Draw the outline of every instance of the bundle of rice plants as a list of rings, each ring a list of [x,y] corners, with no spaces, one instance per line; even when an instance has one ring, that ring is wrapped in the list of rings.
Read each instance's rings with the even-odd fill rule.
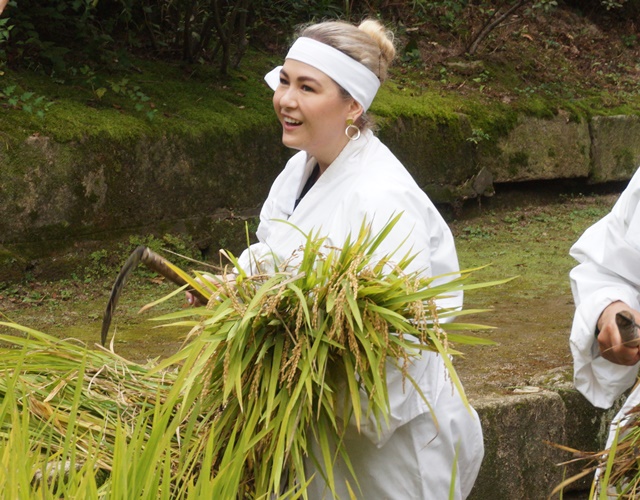
[[[192,329],[189,342],[170,358],[145,365],[135,364],[108,351],[94,351],[26,329],[27,338],[5,336],[1,339],[22,348],[15,357],[2,357],[0,395],[14,394],[14,411],[0,409],[0,438],[9,439],[16,415],[29,414],[23,420],[31,454],[44,453],[46,460],[66,469],[64,481],[22,481],[56,493],[85,485],[99,496],[131,498],[160,491],[169,498],[267,498],[271,497],[296,498],[305,495],[309,460],[320,466],[330,490],[336,489],[331,466],[338,457],[349,462],[341,440],[350,419],[359,427],[369,418],[381,429],[390,415],[385,373],[391,364],[406,375],[406,384],[415,384],[406,368],[423,349],[441,354],[453,384],[465,395],[449,357],[459,353],[453,345],[487,342],[460,334],[459,330],[484,328],[479,325],[445,322],[451,318],[479,312],[441,309],[437,301],[460,291],[499,283],[468,284],[469,270],[443,280],[406,271],[411,255],[373,261],[374,253],[391,230],[397,217],[375,236],[364,223],[357,236],[339,248],[326,248],[323,239],[310,234],[296,257],[296,269],[267,276],[249,276],[241,270],[232,285],[224,278],[213,296],[202,284],[200,272],[191,276],[177,268],[189,285],[211,298],[206,307],[179,311],[156,319]],[[88,480],[86,474],[104,471],[101,482]],[[319,444],[320,456],[312,456],[310,442]],[[352,491],[358,491],[357,478],[353,478]]]
[[[605,500],[612,498],[623,499],[640,499],[640,405],[636,405],[612,423],[615,427],[609,448],[595,452],[587,452],[559,445],[554,445],[573,454],[575,458],[560,465],[565,465],[576,462],[584,464],[580,472],[565,480],[555,488],[552,494],[561,492],[569,485],[586,476],[593,476],[590,494],[590,498]]]

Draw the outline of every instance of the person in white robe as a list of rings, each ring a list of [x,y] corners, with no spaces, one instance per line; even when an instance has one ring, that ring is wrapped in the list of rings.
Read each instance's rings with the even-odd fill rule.
[[[306,28],[292,46],[282,66],[275,69],[264,78],[274,91],[274,108],[283,129],[283,144],[298,150],[275,181],[261,211],[256,242],[239,257],[238,266],[251,275],[295,266],[295,255],[304,244],[306,234],[312,233],[327,238],[325,245],[339,247],[351,236],[356,237],[364,221],[371,224],[374,235],[395,215],[403,214],[377,252],[377,258],[393,254],[398,260],[408,253],[416,256],[408,270],[435,276],[460,271],[452,234],[438,211],[401,163],[367,126],[363,115],[373,99],[396,52],[385,28],[377,21],[365,21],[358,27],[342,22],[325,22]],[[484,451],[481,426],[477,413],[465,404],[448,377],[444,362],[437,353],[427,352],[414,357],[408,372],[420,390],[403,380],[402,373],[390,363],[387,372],[390,418],[380,434],[374,421],[364,422],[360,432],[349,422],[345,442],[358,485],[345,464],[339,460],[333,471],[339,499],[351,498],[347,481],[358,499],[462,499],[468,496],[478,474]],[[307,490],[310,499],[332,498],[320,471],[315,470],[309,460],[309,475],[316,473]],[[461,308],[462,293],[438,303],[443,307]]]
[[[586,230],[570,250],[570,254],[578,261],[578,265],[570,272],[571,287],[576,307],[570,339],[570,344],[574,362],[574,385],[595,407],[608,408],[628,389],[634,385],[637,379],[640,357],[640,347],[623,343],[615,321],[616,312],[629,310],[635,318],[636,323],[640,323],[640,168],[628,184],[609,214]],[[610,445],[616,428],[624,418],[629,409],[640,403],[640,391],[636,389],[627,399],[623,407],[613,421],[608,446]]]
[[[394,253],[399,258],[407,253],[416,255],[408,270],[421,270],[435,277],[459,270],[453,238],[446,224],[432,203],[393,154],[369,131],[365,131],[357,141],[350,142],[294,209],[294,204],[315,161],[302,151],[292,158],[275,182],[261,212],[257,235],[260,240],[241,255],[239,266],[251,274],[273,268],[273,260],[290,263],[292,253],[304,244],[303,232],[320,231],[328,246],[341,246],[350,234],[356,236],[364,219],[371,220],[374,235],[395,214],[402,212],[401,218],[376,252],[380,257]],[[458,448],[457,473],[454,498],[467,498],[476,477],[483,457],[482,431],[475,411],[470,413],[448,379],[443,361],[437,353],[427,352],[414,360],[409,371],[434,410],[439,431],[427,405],[411,383],[404,383],[400,371],[389,364],[387,381],[391,408],[390,424],[379,436],[374,421],[364,426],[359,436],[354,426],[347,437],[346,446],[362,492],[362,499],[448,499],[456,452]],[[354,483],[344,463],[339,463],[334,473],[340,498],[350,499],[343,478]],[[311,498],[328,498],[323,483],[318,480],[312,482],[308,490]],[[443,307],[461,306],[463,296],[458,295],[440,303]]]

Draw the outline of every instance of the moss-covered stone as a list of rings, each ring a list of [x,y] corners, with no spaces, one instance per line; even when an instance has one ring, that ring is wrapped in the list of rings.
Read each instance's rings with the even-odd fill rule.
[[[517,181],[572,178],[583,178],[589,176],[590,164],[590,142],[589,127],[586,121],[574,122],[565,111],[552,118],[536,118],[522,116],[512,130],[505,136],[498,139],[498,151],[483,154],[480,161],[492,171],[496,182],[513,182]]]
[[[180,226],[214,248],[234,240],[228,232],[210,221],[221,211],[256,214],[271,184],[292,152],[281,146],[279,126],[273,115],[270,90],[263,84],[262,75],[274,65],[273,57],[252,52],[245,57],[243,70],[223,79],[206,67],[183,68],[149,61],[137,61],[141,73],[108,74],[108,79],[138,86],[149,99],[141,111],[136,108],[136,101],[107,87],[100,97],[87,83],[62,84],[42,74],[7,72],[4,77],[54,102],[42,119],[15,109],[4,109],[0,123],[0,244],[33,262],[86,241],[102,241],[104,245],[124,234],[137,234]],[[613,114],[622,107],[598,108],[594,101],[561,103],[553,96],[521,94],[504,103],[482,93],[459,94],[424,84],[409,71],[383,85],[370,112],[379,124],[379,136],[404,163],[420,185],[437,202],[455,205],[465,199],[492,192],[492,182],[591,176],[595,181],[628,177],[639,157],[631,132],[608,146],[604,131],[609,122],[598,122],[596,114]],[[513,69],[485,62],[496,86],[516,85],[517,77]],[[633,113],[640,105],[629,99],[624,109]],[[595,126],[591,128],[594,144],[589,140],[588,125],[593,116]],[[477,187],[480,172],[490,182]]]
[[[565,443],[565,425],[566,411],[561,399],[553,393],[543,392],[537,394],[525,395],[514,395],[503,398],[487,398],[475,403],[483,428],[485,448],[485,455],[479,475],[469,499],[481,499],[510,500],[516,498],[539,499],[547,498],[555,484],[559,484],[562,479],[562,470],[556,465],[567,456],[547,443]]]
[[[420,186],[435,184],[445,184],[454,185],[459,184],[475,173],[475,150],[472,142],[468,140],[472,134],[472,129],[468,115],[454,114],[427,119],[423,117],[401,116],[392,121],[386,121],[379,134],[382,141],[390,148],[409,170]]]
[[[592,151],[591,180],[595,182],[602,182],[629,179],[640,165],[640,115],[622,115],[620,116],[598,116],[593,118],[591,122]]]

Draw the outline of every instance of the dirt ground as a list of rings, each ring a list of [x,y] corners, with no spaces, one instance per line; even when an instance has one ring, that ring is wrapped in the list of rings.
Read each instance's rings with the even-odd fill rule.
[[[464,356],[456,361],[457,369],[471,398],[488,393],[505,393],[526,388],[536,376],[563,367],[571,367],[572,360],[568,342],[574,308],[568,274],[575,263],[569,255],[569,249],[586,228],[608,213],[624,186],[617,185],[586,195],[574,188],[564,192],[565,187],[558,184],[541,187],[533,185],[523,190],[507,190],[479,208],[470,211],[451,224],[457,243],[462,268],[491,263],[491,271],[486,279],[482,278],[483,270],[478,273],[478,281],[516,276],[510,283],[493,288],[477,290],[466,294],[465,308],[487,308],[489,312],[476,316],[477,322],[495,327],[495,329],[476,333],[497,342],[492,346],[462,346]]]
[[[526,300],[516,300],[490,314],[485,321],[497,328],[488,336],[496,342],[496,346],[471,346],[463,348],[465,355],[456,361],[456,367],[470,397],[493,393],[504,394],[531,386],[534,377],[558,368],[571,366],[572,362],[568,341],[574,304],[569,296],[545,298],[543,297]]]

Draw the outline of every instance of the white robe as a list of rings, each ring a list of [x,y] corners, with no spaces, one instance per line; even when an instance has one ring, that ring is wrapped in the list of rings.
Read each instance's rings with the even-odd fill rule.
[[[623,392],[636,382],[638,374],[638,364],[631,366],[619,365],[606,360],[600,354],[595,335],[597,323],[601,313],[611,303],[619,300],[640,311],[640,168],[633,177],[609,214],[588,229],[571,249],[570,253],[579,263],[570,273],[572,290],[576,306],[570,341],[573,358],[575,386],[592,404],[601,408],[609,408]],[[612,445],[617,429],[625,424],[627,412],[640,402],[640,388],[636,387],[612,421],[607,442],[606,449]],[[596,474],[596,481],[602,472],[598,470]]]
[[[638,373],[638,365],[625,366],[612,363],[600,356],[595,334],[598,318],[607,305],[615,301],[623,301],[632,308],[640,311],[640,170],[638,170],[609,214],[588,229],[571,249],[570,253],[579,263],[570,273],[571,283],[576,309],[570,339],[570,344],[574,362],[574,380],[576,388],[594,405],[601,408],[609,408],[623,392],[635,383]],[[637,389],[629,398],[613,422],[614,426],[633,404],[640,402],[640,393]]]
[[[249,272],[257,272],[257,262],[261,271],[273,269],[275,261],[279,264],[290,259],[292,253],[302,246],[304,238],[299,231],[280,220],[287,220],[305,233],[313,231],[327,237],[326,245],[341,246],[350,234],[356,237],[364,219],[372,223],[374,235],[396,214],[404,212],[399,221],[374,256],[380,258],[393,252],[400,258],[407,253],[418,254],[409,267],[433,276],[459,271],[454,242],[449,229],[435,207],[398,160],[371,132],[367,131],[357,140],[349,143],[303,198],[294,211],[294,205],[315,163],[304,151],[296,154],[275,181],[261,212],[257,235],[259,240],[240,256],[240,266]],[[410,383],[403,384],[401,375],[397,369],[389,367],[387,378],[391,410],[390,425],[378,436],[374,422],[364,423],[361,434],[353,427],[346,443],[361,488],[356,497],[366,499],[448,499],[457,446],[458,457],[455,498],[466,498],[478,474],[484,451],[480,423],[475,411],[468,412],[448,379],[443,361],[437,354],[428,352],[414,361],[409,371],[434,409],[439,427],[437,431],[428,407]],[[351,473],[340,463],[334,468],[339,498],[349,498],[344,480],[353,484]],[[308,489],[310,498],[329,498],[319,474]],[[441,302],[442,307],[458,307],[462,305],[462,294]]]

